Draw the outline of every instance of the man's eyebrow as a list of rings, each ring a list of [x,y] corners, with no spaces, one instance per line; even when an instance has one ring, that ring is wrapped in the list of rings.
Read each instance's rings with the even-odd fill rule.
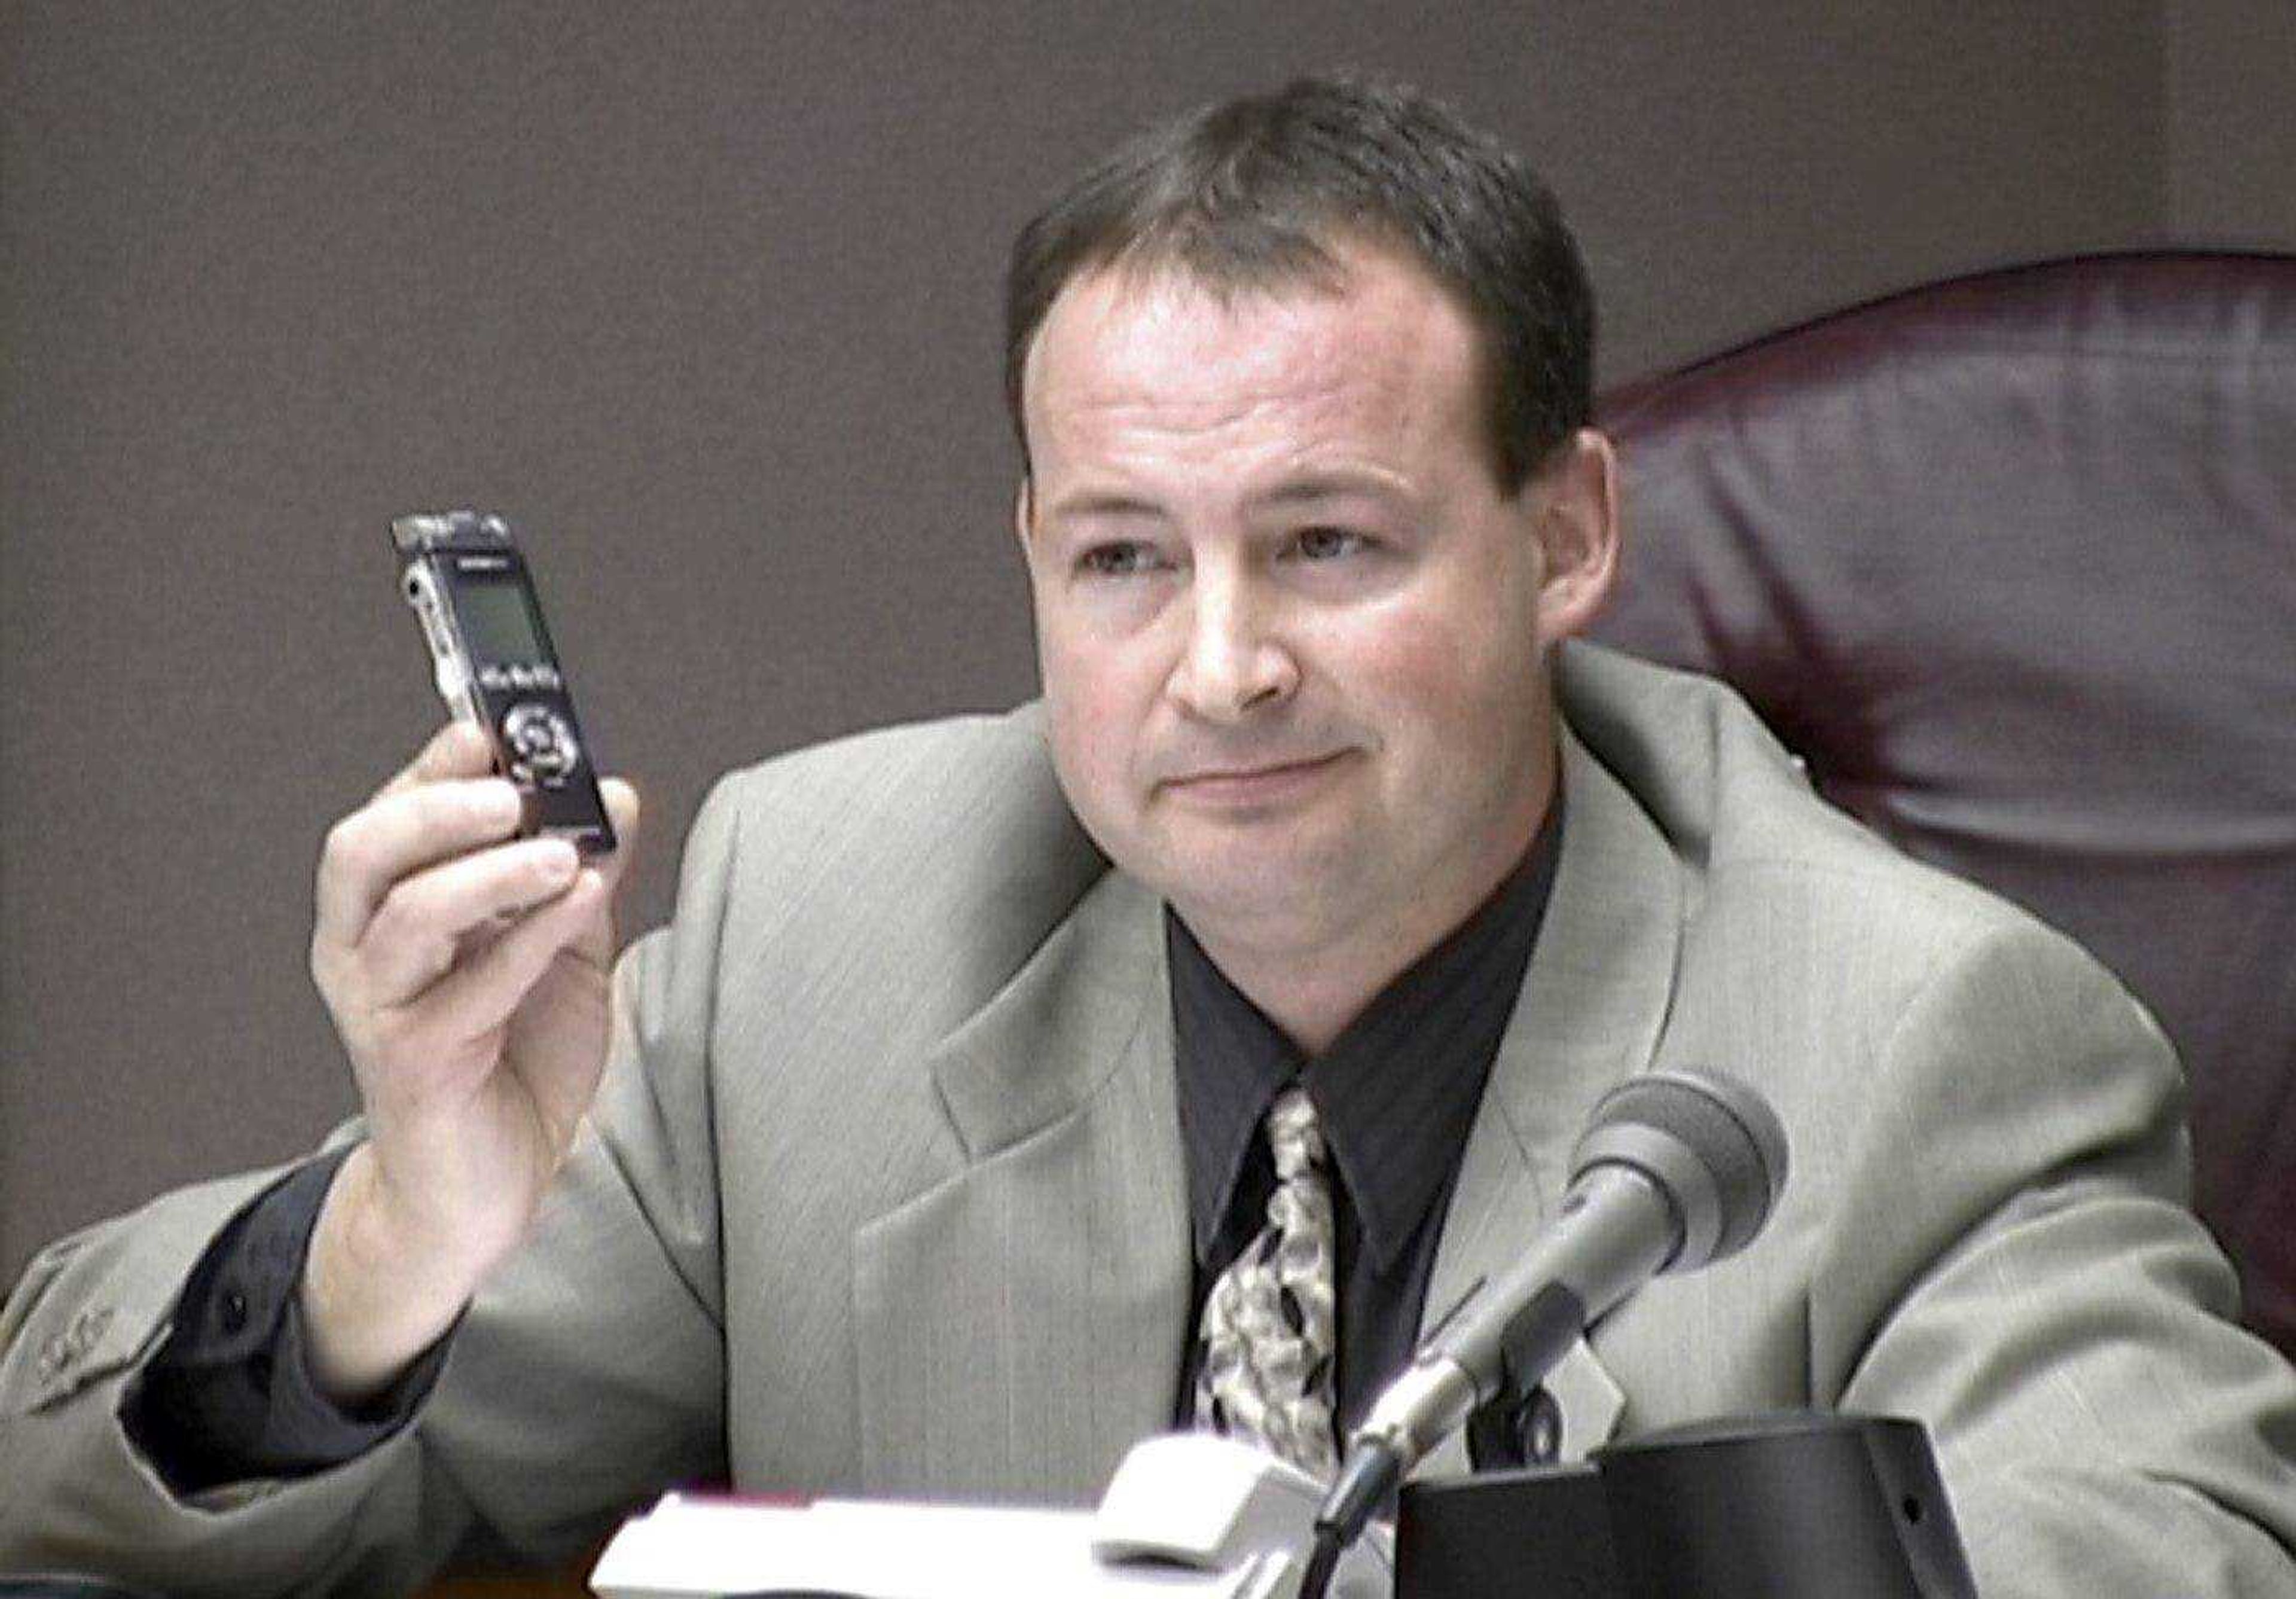
[[[1155,503],[1122,491],[1083,489],[1062,496],[1045,508],[1043,514],[1047,521],[1090,518],[1160,518],[1166,513]]]
[[[1381,470],[1349,468],[1316,471],[1290,479],[1252,496],[1250,504],[1260,507],[1281,507],[1354,496],[1370,496],[1387,501],[1411,497],[1407,485],[1398,477]]]
[[[1389,501],[1412,498],[1407,484],[1397,475],[1372,468],[1332,468],[1303,472],[1251,495],[1247,503],[1252,509],[1278,509],[1353,496],[1368,496]],[[1054,498],[1041,512],[1046,521],[1103,519],[1166,519],[1168,512],[1155,501],[1125,490],[1081,488]]]

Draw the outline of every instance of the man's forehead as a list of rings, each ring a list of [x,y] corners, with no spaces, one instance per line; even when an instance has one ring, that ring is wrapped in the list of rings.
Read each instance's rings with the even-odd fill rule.
[[[1352,245],[1334,250],[1331,273],[1239,286],[1209,280],[1177,265],[1123,263],[1081,273],[1062,289],[1033,342],[1024,365],[1025,407],[1033,428],[1046,421],[1040,407],[1048,400],[1061,410],[1141,401],[1213,408],[1262,394],[1303,398],[1341,387],[1403,390],[1447,381],[1474,363],[1472,331],[1447,292],[1421,267],[1384,249]]]

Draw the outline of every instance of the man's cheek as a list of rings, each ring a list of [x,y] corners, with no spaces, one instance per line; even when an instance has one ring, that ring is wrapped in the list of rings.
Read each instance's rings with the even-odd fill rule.
[[[1127,742],[1114,718],[1089,700],[1078,699],[1055,708],[1054,757],[1063,787],[1074,807],[1086,821],[1098,824],[1119,820],[1133,809],[1131,767]]]
[[[1453,718],[1463,709],[1461,701],[1479,696],[1478,673],[1473,663],[1474,647],[1447,619],[1432,615],[1384,633],[1377,647],[1357,656],[1355,703],[1377,720],[1391,725]]]

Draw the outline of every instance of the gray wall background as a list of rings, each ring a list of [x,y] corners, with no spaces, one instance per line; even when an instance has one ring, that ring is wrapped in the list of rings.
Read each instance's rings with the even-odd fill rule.
[[[1772,0],[1767,4],[1563,0],[1423,11],[1365,0],[1258,4],[480,5],[12,4],[0,8],[0,1282],[44,1240],[205,1172],[290,1158],[350,1106],[346,1072],[305,971],[310,873],[322,833],[422,740],[439,715],[385,559],[384,521],[399,510],[477,503],[523,521],[594,739],[651,803],[626,930],[662,917],[682,831],[715,773],[873,722],[1010,703],[1034,685],[1024,589],[1005,529],[1013,461],[999,404],[997,277],[1011,232],[1089,156],[1156,116],[1307,69],[1352,63],[1419,81],[1533,154],[1575,217],[1605,301],[1604,377],[1627,378],[1834,306],[1957,271],[2067,251],[2180,242],[2296,247],[2296,6],[2128,0]]]

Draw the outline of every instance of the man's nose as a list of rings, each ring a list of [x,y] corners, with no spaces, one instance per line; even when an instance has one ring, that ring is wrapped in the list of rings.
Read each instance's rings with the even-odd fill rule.
[[[1218,578],[1199,583],[1191,605],[1188,638],[1169,685],[1174,698],[1189,712],[1211,722],[1233,722],[1288,700],[1299,685],[1299,667],[1271,605],[1249,583]]]

